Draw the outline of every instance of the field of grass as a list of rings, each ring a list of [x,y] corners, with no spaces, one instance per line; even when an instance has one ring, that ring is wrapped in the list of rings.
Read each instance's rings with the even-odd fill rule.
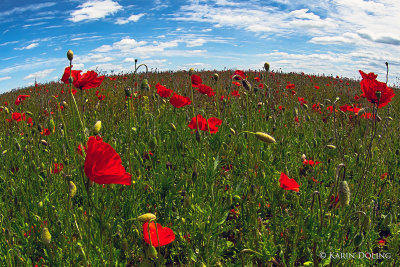
[[[209,72],[146,72],[142,65],[137,72],[107,76],[98,88],[80,90],[62,82],[43,84],[0,95],[0,265],[5,266],[327,266],[398,266],[400,252],[399,225],[400,121],[400,100],[396,95],[389,104],[381,108],[361,97],[360,81],[337,77],[264,71],[244,71],[247,84],[236,70]],[[120,156],[122,165],[131,176],[129,184],[99,184],[88,179],[88,156],[103,171],[110,167],[107,153],[78,152],[78,147],[87,146],[88,138],[97,135]],[[167,98],[157,94],[157,82],[193,102],[181,108],[174,107]],[[151,234],[153,246],[149,246],[146,220],[138,217],[147,213],[153,214],[162,228]],[[200,76],[203,84],[213,88],[202,87],[208,94],[199,93],[194,74]],[[157,232],[160,240],[167,234],[165,244],[157,245]],[[208,122],[192,120],[200,113]],[[69,89],[77,89],[73,98]]]

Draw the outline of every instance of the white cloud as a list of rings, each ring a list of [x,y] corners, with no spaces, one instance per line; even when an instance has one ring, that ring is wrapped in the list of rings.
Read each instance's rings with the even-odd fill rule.
[[[124,62],[130,63],[134,63],[135,61],[135,59],[133,58],[126,58],[125,57]]]
[[[93,50],[95,52],[108,52],[112,50],[112,46],[108,45],[103,45]]]
[[[200,62],[195,62],[197,63],[190,63],[184,64],[178,67],[178,69],[180,69],[187,70],[191,68],[200,69],[210,69],[213,67],[209,64]]]
[[[0,77],[0,81],[3,81],[11,79],[11,76],[8,76],[4,77]]]
[[[68,20],[74,22],[78,22],[87,20],[95,20],[99,19],[104,18],[109,15],[117,12],[122,9],[122,6],[115,2],[111,0],[92,0],[84,3],[78,7],[79,9],[72,12],[71,16]]]
[[[193,40],[187,41],[186,40],[187,45],[185,46],[189,47],[192,47],[201,46],[207,42],[208,41],[202,38],[198,38]]]
[[[34,79],[39,78],[37,79],[43,78],[47,76],[54,71],[56,70],[54,69],[44,69],[46,70],[39,71],[28,75],[23,78],[25,80]]]
[[[92,62],[99,63],[108,62],[114,60],[114,58],[107,56],[105,56],[101,54],[94,54],[90,53],[86,56],[81,57],[77,57],[74,59],[76,62],[83,63]]]
[[[137,22],[140,18],[144,16],[145,14],[142,13],[137,15],[132,15],[126,19],[124,19],[118,18],[116,22],[114,23],[119,24],[126,24],[130,22]]]
[[[14,50],[27,50],[32,49],[38,46],[40,44],[36,43],[32,43],[28,45],[29,46],[18,48],[14,48]]]
[[[44,8],[51,7],[57,4],[55,3],[57,2],[49,2],[45,3],[37,3],[29,5],[22,7],[16,7],[10,10],[6,11],[0,12],[0,17],[3,17],[21,13],[28,11],[35,11]]]

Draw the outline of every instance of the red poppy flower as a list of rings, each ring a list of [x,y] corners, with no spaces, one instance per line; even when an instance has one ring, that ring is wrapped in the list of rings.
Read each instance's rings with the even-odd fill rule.
[[[105,99],[105,95],[99,95],[98,98],[100,101],[104,100]]]
[[[41,133],[41,134],[46,136],[50,135],[50,130],[47,128],[43,129],[43,131]]]
[[[239,87],[241,86],[241,83],[234,81],[231,83]]]
[[[183,107],[192,103],[192,102],[189,97],[182,96],[175,93],[174,93],[172,97],[171,97],[169,101],[174,107],[179,108]]]
[[[280,187],[286,190],[290,190],[294,191],[299,192],[299,186],[297,182],[293,179],[289,178],[286,174],[282,172],[279,180],[280,184]]]
[[[333,111],[333,106],[328,106],[326,109],[332,113]]]
[[[254,79],[258,82],[260,82],[260,77],[255,77]]]
[[[172,229],[171,229],[167,227],[162,227],[159,223],[155,224],[155,222],[150,222],[150,226],[149,227],[149,222],[145,222],[143,225],[143,231],[144,239],[147,244],[150,244],[150,238],[151,240],[151,244],[155,247],[164,246],[169,244],[175,240],[175,235]],[[149,233],[150,231],[150,235],[149,237]]]
[[[194,87],[198,87],[201,83],[202,85],[202,80],[200,76],[193,74],[191,77],[192,86]]]
[[[15,101],[15,104],[18,105],[28,97],[30,97],[30,95],[19,95]]]
[[[99,87],[103,81],[105,77],[106,76],[102,76],[98,77],[98,74],[94,71],[89,71],[81,75],[81,71],[72,70],[71,75],[73,78],[73,85],[77,88],[83,90]],[[64,74],[61,80],[65,83],[69,85],[70,67],[66,67],[65,70]]]
[[[313,87],[318,90],[319,88],[320,90],[320,87],[316,85]]]
[[[51,173],[56,174],[61,172],[64,166],[63,167],[63,163],[55,163],[54,166],[54,168],[51,172]]]
[[[286,89],[290,89],[291,90],[295,88],[295,84],[292,84],[288,82],[286,86]]]
[[[207,131],[209,130],[212,134],[217,132],[218,130],[218,126],[222,124],[222,120],[219,119],[215,117],[212,117],[207,120],[200,114],[196,115],[198,116],[192,118],[192,119],[188,126],[190,129],[199,129],[203,131]],[[196,119],[197,117],[197,121],[196,123]],[[198,124],[198,128],[197,127]]]
[[[211,87],[203,84],[199,84],[201,85],[198,85],[198,87],[197,91],[201,93],[201,94],[205,94],[209,97],[211,97],[215,95],[215,93]]]
[[[379,177],[383,180],[384,180],[388,174],[386,171],[385,173],[384,173]]]
[[[292,95],[296,95],[296,91],[292,90],[291,93]]]
[[[296,115],[295,120],[297,122],[299,122],[299,119]]]
[[[305,159],[303,162],[304,165],[317,165],[321,163],[321,162],[316,161],[314,162],[313,160],[309,160]]]
[[[113,81],[117,80],[117,77],[109,77],[110,80]]]
[[[240,97],[240,94],[238,90],[235,90],[231,92],[231,95],[234,96]]]
[[[25,118],[25,113],[21,113],[23,114],[17,112],[13,112],[15,113],[12,113],[12,119],[10,121],[14,120],[18,122],[21,122],[19,121],[24,120],[25,122],[26,116]]]
[[[31,129],[33,125],[33,121],[31,117],[29,117],[27,121],[27,123],[30,125]]]
[[[303,98],[298,97],[298,101],[299,101],[301,105],[306,104],[307,104],[307,101],[303,100],[305,99]]]
[[[246,79],[247,78],[245,72],[244,72],[241,70],[236,70],[232,76],[231,75],[231,79],[235,76],[234,80],[235,78],[235,80],[239,80]]]
[[[264,84],[261,83],[257,86],[261,89],[265,88],[264,87]]]
[[[99,184],[116,184],[131,185],[131,174],[127,173],[124,168],[120,157],[114,149],[108,144],[103,141],[101,137],[97,136],[90,136],[87,144],[86,159],[85,157],[84,169],[86,176],[92,181]]]
[[[380,91],[381,93],[381,97],[379,101],[379,105],[378,108],[381,108],[387,105],[392,99],[395,95],[392,89],[390,88],[384,83],[376,80],[377,76],[376,74],[372,73],[367,74],[360,70],[359,71],[362,77],[362,81],[360,83],[363,94],[360,96],[366,98],[371,103],[378,103],[378,99],[376,95],[376,92]]]
[[[165,98],[166,98],[170,97],[173,92],[173,90],[165,87],[166,86],[163,86],[159,83],[156,84],[157,93],[160,97]]]

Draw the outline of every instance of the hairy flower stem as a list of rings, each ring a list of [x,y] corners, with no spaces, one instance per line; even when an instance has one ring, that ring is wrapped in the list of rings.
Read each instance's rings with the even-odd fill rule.
[[[378,98],[378,102],[374,107],[373,116],[374,120],[374,124],[373,131],[371,135],[371,137],[367,150],[367,155],[364,164],[363,172],[360,180],[361,182],[361,186],[358,186],[356,191],[352,202],[356,201],[359,192],[365,192],[365,186],[370,183],[371,177],[370,179],[366,179],[367,171],[370,164],[371,159],[372,155],[372,149],[373,141],[375,138],[377,130],[377,113],[379,104],[379,100]],[[362,200],[362,196],[357,202],[356,204],[358,205],[358,203]]]

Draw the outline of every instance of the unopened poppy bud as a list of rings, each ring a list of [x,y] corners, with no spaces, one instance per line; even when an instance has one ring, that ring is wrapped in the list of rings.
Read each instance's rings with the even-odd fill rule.
[[[232,128],[230,128],[230,131],[232,135],[235,135],[236,133],[234,129]]]
[[[304,162],[306,159],[306,155],[304,154],[302,154],[301,158],[301,162]]]
[[[251,85],[249,81],[245,79],[243,79],[242,82],[243,87],[247,90],[249,90],[247,91],[251,90]]]
[[[68,107],[68,105],[66,101],[64,101],[63,100],[62,105],[66,110]]]
[[[48,146],[48,144],[46,140],[42,139],[42,141],[41,139],[39,143],[45,146]]]
[[[50,127],[54,133],[55,129],[55,123],[53,118],[51,118],[49,124],[50,122]]]
[[[170,124],[172,131],[176,131],[176,126],[172,123],[170,123]]]
[[[69,181],[69,196],[72,198],[76,195],[77,189],[75,184],[71,181]]]
[[[93,130],[95,135],[99,134],[99,133],[101,129],[102,124],[101,121],[97,121],[94,125]]]
[[[141,90],[149,90],[150,88],[149,83],[148,85],[148,81],[147,79],[143,79],[141,85]]]
[[[188,74],[189,72],[189,76],[190,76],[194,73],[194,69],[192,68],[190,68]]]
[[[45,244],[49,244],[51,241],[51,235],[47,227],[45,227],[42,229],[41,236],[42,240]]]
[[[196,131],[195,137],[196,139],[196,141],[200,142],[201,140],[199,131]]]
[[[270,67],[269,63],[265,62],[264,64],[264,68],[266,71],[267,73],[269,71]]]
[[[218,73],[214,73],[213,75],[213,79],[216,81],[218,81],[219,77],[219,74]]]
[[[338,186],[338,189],[339,201],[342,207],[348,206],[350,202],[350,190],[347,182],[345,181],[341,181]]]
[[[271,136],[265,133],[261,132],[256,132],[256,137],[260,140],[266,143],[276,143],[276,140]]]
[[[68,60],[72,61],[73,59],[73,57],[74,55],[72,50],[68,50],[67,52],[67,56]]]
[[[130,97],[131,96],[131,92],[130,88],[127,88],[123,91],[125,91],[125,95],[126,97]]]
[[[155,215],[151,213],[148,213],[144,214],[138,217],[137,219],[141,222],[147,222],[151,220],[155,220],[156,219],[156,215]]]
[[[357,234],[354,238],[354,245],[357,247],[361,246],[362,243],[364,238],[362,234],[360,233],[361,234]]]
[[[361,229],[364,231],[368,231],[370,227],[371,221],[370,217],[366,215],[365,214],[364,219],[361,224]]]
[[[392,217],[391,213],[389,213],[384,217],[383,224],[386,228],[387,227],[392,223]]]
[[[333,150],[336,149],[336,146],[332,145],[327,145],[326,147]]]
[[[302,108],[308,109],[308,105],[306,104],[301,105],[304,107]]]
[[[156,248],[154,246],[150,245],[148,252],[149,256],[149,258],[154,259],[158,258],[157,257],[157,253],[158,255]]]

